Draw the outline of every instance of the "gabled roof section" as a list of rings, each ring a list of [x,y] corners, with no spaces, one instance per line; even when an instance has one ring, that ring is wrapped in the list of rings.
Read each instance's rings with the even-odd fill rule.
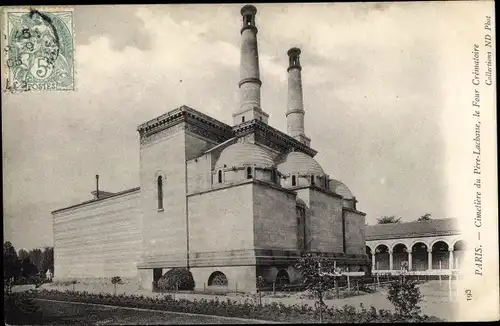
[[[366,241],[375,240],[390,239],[414,237],[437,236],[460,234],[458,227],[456,218],[448,218],[446,219],[433,219],[426,221],[402,223],[395,223],[371,225],[367,226],[365,230],[366,234]]]

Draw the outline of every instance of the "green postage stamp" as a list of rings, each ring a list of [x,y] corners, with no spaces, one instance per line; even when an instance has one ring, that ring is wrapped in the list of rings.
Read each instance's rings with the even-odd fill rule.
[[[69,8],[48,8],[38,10],[31,8],[23,9],[3,8],[5,21],[4,32],[5,89],[12,91],[70,91],[75,89],[74,78],[75,74],[74,67],[74,41],[73,10]]]

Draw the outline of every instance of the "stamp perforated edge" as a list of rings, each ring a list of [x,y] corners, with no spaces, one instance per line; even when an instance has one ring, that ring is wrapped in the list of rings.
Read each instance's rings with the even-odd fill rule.
[[[33,93],[71,93],[77,91],[76,46],[75,30],[74,7],[66,6],[29,6],[7,7],[0,7],[0,16],[3,21],[2,27],[1,48],[1,56],[3,72],[1,83],[2,91],[12,94],[20,94],[28,92]],[[16,91],[8,89],[7,81],[9,77],[9,68],[7,64],[6,54],[4,49],[7,45],[7,41],[8,23],[7,16],[9,12],[29,12],[31,8],[43,12],[60,12],[62,11],[71,12],[72,17],[71,24],[71,33],[73,45],[73,87],[73,89],[52,91],[44,90],[32,90],[26,91],[22,90]]]

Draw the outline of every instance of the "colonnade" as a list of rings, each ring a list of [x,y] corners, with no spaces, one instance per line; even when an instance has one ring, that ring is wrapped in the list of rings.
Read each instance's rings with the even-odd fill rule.
[[[413,271],[446,270],[455,270],[460,268],[466,247],[464,241],[456,238],[455,241],[433,240],[432,238],[427,241],[423,240],[418,240],[411,243],[407,241],[395,241],[391,243],[380,241],[371,241],[371,243],[367,243],[366,250],[372,261],[372,271],[391,271],[400,270],[403,262],[407,264],[408,270]]]

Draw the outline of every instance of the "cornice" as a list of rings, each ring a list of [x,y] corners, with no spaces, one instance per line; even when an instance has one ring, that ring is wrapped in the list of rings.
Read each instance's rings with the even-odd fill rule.
[[[393,239],[416,238],[422,238],[429,237],[436,238],[444,236],[451,236],[462,235],[461,231],[455,230],[446,230],[448,231],[425,232],[418,232],[413,234],[403,233],[397,233],[389,235],[370,236],[366,236],[366,241],[392,240]]]
[[[291,151],[291,150],[300,151],[312,157],[316,156],[317,151],[286,134],[280,131],[257,119],[254,119],[240,124],[232,128],[234,135],[238,137],[252,132],[261,137],[257,137],[256,141],[260,142],[269,147],[274,148],[284,153]]]
[[[138,192],[140,189],[140,187],[135,187],[137,188],[134,188],[119,192],[109,196],[101,198],[91,200],[87,201],[74,205],[55,210],[51,212],[52,215],[71,209],[72,209],[89,204],[93,204],[96,203],[115,198],[119,196],[135,192]]]
[[[331,191],[328,189],[321,187],[316,186],[318,185],[306,185],[302,186],[298,186],[290,188],[291,189],[295,191],[303,189],[308,189],[315,190],[324,194],[342,199],[343,199],[343,196],[340,195]],[[356,211],[354,212],[356,212],[364,214],[364,213]]]
[[[200,112],[193,109],[187,106],[181,106],[181,107],[171,111],[156,118],[150,120],[138,126],[136,130],[140,133],[141,143],[150,136],[183,122],[187,122],[187,129],[192,132],[199,135],[213,140],[217,142],[225,141],[233,136],[232,128],[228,125]]]
[[[205,194],[206,193],[218,191],[225,189],[232,188],[244,185],[251,184],[264,186],[278,190],[292,195],[296,195],[295,191],[285,188],[284,188],[279,185],[266,181],[253,178],[251,179],[247,179],[230,183],[215,184],[210,188],[202,190],[195,191],[187,194],[187,198],[188,197]]]
[[[346,211],[358,214],[364,216],[366,216],[366,213],[361,211],[359,211],[355,209],[347,207],[343,207],[343,210]]]

